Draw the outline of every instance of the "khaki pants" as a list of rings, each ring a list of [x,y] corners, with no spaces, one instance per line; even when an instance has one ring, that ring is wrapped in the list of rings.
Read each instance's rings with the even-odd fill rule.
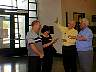
[[[80,65],[80,71],[83,72],[92,72],[93,59],[93,51],[79,51],[78,54]]]

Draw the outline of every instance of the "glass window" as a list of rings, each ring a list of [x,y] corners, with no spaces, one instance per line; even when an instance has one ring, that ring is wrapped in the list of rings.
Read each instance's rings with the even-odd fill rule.
[[[23,9],[28,10],[28,0],[0,0],[0,8],[9,9],[17,9],[18,6],[18,9]]]
[[[11,5],[11,0],[0,0],[0,5],[12,6]]]
[[[17,39],[20,37],[20,39],[19,40],[15,40],[15,43],[18,43],[18,44],[15,44],[15,48],[19,48],[19,46],[21,47],[26,47],[26,44],[25,44],[25,15],[18,15],[18,23],[15,23],[16,26],[15,26],[15,37]],[[20,40],[20,39],[24,39],[24,40]],[[17,17],[16,15],[14,17]],[[20,35],[18,36],[18,34]],[[15,19],[17,19],[15,18]],[[18,28],[18,27],[20,27]],[[19,29],[19,30],[18,30]],[[20,43],[19,43],[20,42]],[[19,45],[20,44],[20,45]]]
[[[9,9],[16,9],[16,0],[0,0],[0,8]]]
[[[20,35],[20,39],[25,39],[25,16],[24,15],[18,15],[18,20],[19,22],[18,23],[15,23],[15,38],[18,38],[18,35],[17,34],[19,34]],[[18,26],[19,26],[19,30],[18,30]],[[17,19],[17,18],[14,18]],[[16,17],[16,16],[15,16]],[[19,25],[18,24],[19,24]]]
[[[13,7],[16,7],[13,9],[17,9],[16,6],[16,0],[11,0],[12,2],[11,3]]]
[[[29,0],[29,2],[36,2],[36,0]]]
[[[15,18],[15,22],[17,22],[17,18]]]
[[[10,15],[0,15],[0,35],[1,33],[0,38],[0,48],[10,48]]]
[[[36,5],[37,6],[36,0],[0,0],[0,8],[9,9],[18,9],[16,8],[26,10],[30,11],[29,12],[29,25],[31,25],[32,21],[36,20],[37,18],[37,13],[36,15],[37,11]],[[15,23],[14,22],[15,28],[15,39],[19,39],[19,36],[21,40],[14,40],[16,41],[14,42],[19,44],[15,44],[15,48],[19,48],[19,46],[24,47],[25,47],[26,43],[25,45],[25,15],[14,15],[14,19]],[[9,16],[5,15],[0,15],[0,20],[1,18],[0,23],[0,28],[1,34],[2,34],[0,38],[2,39],[0,39],[0,43],[1,47],[0,45],[1,49],[2,47],[5,48],[10,48],[10,14]],[[28,10],[28,6],[29,4],[29,8]],[[8,11],[4,10],[7,12],[8,12]],[[9,11],[11,12],[13,12],[13,11]],[[19,11],[14,11],[16,12],[17,12]]]
[[[18,37],[18,33],[16,34],[15,32],[15,39],[16,39],[20,38]]]
[[[17,0],[18,8],[19,9],[23,9],[28,10],[28,0]]]
[[[19,44],[15,44],[15,48],[19,48]]]
[[[31,23],[35,20],[37,20],[37,18],[29,18],[29,25],[31,25]]]
[[[29,17],[36,17],[36,11],[29,11]]]
[[[29,32],[32,28],[31,25],[30,27],[29,25]]]
[[[32,3],[29,3],[29,10],[36,10],[36,4]]]
[[[18,28],[18,24],[16,22],[15,24],[15,28]]]
[[[19,43],[19,40],[15,40],[15,43]]]
[[[26,47],[26,45],[25,40],[20,40],[20,47]]]
[[[25,16],[23,15],[18,15],[19,22],[25,22]]]
[[[14,17],[17,17],[19,15],[14,15]]]
[[[19,29],[20,39],[25,39],[25,24],[21,23],[19,23]]]
[[[20,39],[25,39],[25,16],[21,15],[18,16],[19,20],[19,29]]]
[[[18,29],[15,29],[15,34],[18,34]]]

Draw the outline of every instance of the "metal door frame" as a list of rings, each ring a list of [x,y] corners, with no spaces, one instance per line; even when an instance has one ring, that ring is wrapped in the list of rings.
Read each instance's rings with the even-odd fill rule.
[[[15,26],[14,21],[15,23],[14,16],[15,15],[25,15],[25,35],[26,35],[29,29],[29,14],[27,13],[23,13],[11,12],[6,12],[8,13],[4,12],[0,12],[0,15],[10,15],[10,48],[15,48]],[[20,45],[20,41],[19,44]],[[20,48],[20,46],[18,47]]]

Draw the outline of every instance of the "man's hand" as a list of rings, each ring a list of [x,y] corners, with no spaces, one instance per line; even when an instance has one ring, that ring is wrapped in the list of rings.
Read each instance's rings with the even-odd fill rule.
[[[44,54],[37,48],[35,44],[30,44],[30,46],[33,52],[38,56],[40,56],[40,58],[43,58],[44,56]]]
[[[84,41],[87,40],[87,37],[82,35],[78,35],[77,37],[77,41],[78,40]]]
[[[49,43],[45,44],[44,43],[43,48],[45,48],[49,46]]]
[[[40,55],[41,60],[44,56],[44,54],[40,54]]]
[[[76,36],[73,36],[69,35],[68,38],[71,39],[76,39]]]

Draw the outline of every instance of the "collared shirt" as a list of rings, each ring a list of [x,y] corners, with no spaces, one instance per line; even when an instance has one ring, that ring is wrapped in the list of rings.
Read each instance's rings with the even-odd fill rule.
[[[34,54],[34,50],[33,52],[31,47],[30,49],[30,44],[35,44],[36,45],[36,49],[37,47],[39,51],[40,50],[43,54],[43,50],[42,41],[40,37],[37,33],[30,31],[27,33],[26,40],[28,52],[28,56],[37,56],[35,52]]]
[[[87,40],[83,41],[77,40],[76,45],[77,51],[87,51],[92,50],[92,42],[93,34],[91,30],[87,27],[86,28],[80,31],[79,34],[80,35],[86,36]]]
[[[75,45],[76,43],[76,39],[70,39],[69,36],[76,36],[77,38],[78,32],[78,31],[74,29],[75,28],[70,29],[67,27],[63,27],[62,25],[58,24],[58,27],[62,33],[62,39],[65,39],[67,41],[62,43],[64,44],[62,45],[67,46]]]

